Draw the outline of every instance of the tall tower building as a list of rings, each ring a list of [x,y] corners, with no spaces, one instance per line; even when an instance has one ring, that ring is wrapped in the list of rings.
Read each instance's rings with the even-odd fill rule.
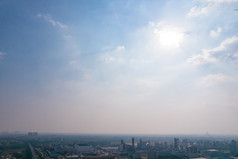
[[[230,150],[231,154],[235,154],[237,151],[237,144],[235,140],[232,140],[230,146]]]
[[[132,137],[132,148],[135,148],[134,137]]]
[[[121,151],[125,150],[125,144],[123,140],[124,139],[121,139],[121,143],[119,147],[120,152]]]
[[[178,138],[174,138],[174,148],[177,149],[179,148],[179,139]]]

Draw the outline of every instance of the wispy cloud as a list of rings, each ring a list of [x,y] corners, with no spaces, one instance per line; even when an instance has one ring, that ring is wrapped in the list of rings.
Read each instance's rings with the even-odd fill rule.
[[[187,15],[190,17],[192,17],[202,15],[207,15],[210,10],[212,9],[213,5],[211,4],[208,5],[204,7],[196,6],[192,7]]]
[[[46,21],[50,23],[51,25],[56,26],[62,29],[66,29],[68,26],[64,24],[62,24],[62,23],[51,18],[52,17],[48,14],[38,14],[37,16],[40,18],[42,18]]]
[[[116,51],[121,51],[125,50],[125,46],[118,46],[116,49]]]
[[[187,15],[190,17],[194,17],[202,15],[208,15],[211,11],[212,13],[212,10],[218,6],[220,5],[218,4],[227,3],[238,2],[238,0],[202,0],[197,2],[199,2],[199,3],[190,9],[190,10]]]
[[[120,53],[124,51],[125,50],[125,46],[117,46],[117,47],[110,51],[109,51],[103,55],[103,59],[105,63],[116,63],[114,62],[119,63],[124,63],[125,61],[123,57],[122,57]]]
[[[211,74],[209,75],[208,75],[204,77],[200,78],[199,82],[197,83],[199,87],[206,87],[215,86],[215,85],[231,81],[232,79],[232,78],[226,75],[222,74]]]
[[[0,60],[4,58],[2,57],[7,54],[3,52],[0,52]]]
[[[200,65],[209,63],[214,62],[218,61],[217,60],[216,58],[211,57],[211,55],[204,52],[201,54],[199,54],[192,57],[187,60],[188,62],[193,64],[196,65]]]
[[[220,3],[225,3],[238,2],[238,0],[205,0],[209,2]]]
[[[217,60],[222,59],[228,59],[229,56],[230,58],[230,60],[234,60],[234,57],[236,60],[237,56],[236,57],[237,53],[238,43],[238,38],[237,36],[233,36],[233,37],[225,39],[225,40],[220,43],[220,45],[214,48],[210,49],[203,49],[202,53],[194,56],[188,59],[188,62],[194,64],[204,64],[217,61]]]
[[[210,36],[213,37],[218,37],[222,31],[223,30],[219,27],[218,26],[216,30],[211,30],[210,32]]]

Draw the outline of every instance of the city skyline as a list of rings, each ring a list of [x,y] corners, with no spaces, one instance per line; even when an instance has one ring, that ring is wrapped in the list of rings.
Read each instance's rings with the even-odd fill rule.
[[[33,1],[27,0],[23,2],[11,0],[1,0],[0,6],[0,132],[10,131],[49,133],[114,134],[203,134],[207,133],[216,134],[238,134],[237,120],[238,106],[238,13],[236,9],[238,5],[238,0],[183,0],[179,1],[173,0],[153,0],[149,1],[141,0],[100,1],[92,0],[67,1],[61,0],[45,1]]]

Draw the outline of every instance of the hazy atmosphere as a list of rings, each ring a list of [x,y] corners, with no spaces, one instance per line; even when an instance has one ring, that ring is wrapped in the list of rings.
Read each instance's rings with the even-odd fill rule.
[[[74,0],[70,1],[62,0],[26,0],[22,1],[12,0],[0,0],[0,132],[10,132],[17,131],[24,132],[33,131],[49,133],[136,134],[206,134],[238,134],[238,14],[238,0],[104,0]]]

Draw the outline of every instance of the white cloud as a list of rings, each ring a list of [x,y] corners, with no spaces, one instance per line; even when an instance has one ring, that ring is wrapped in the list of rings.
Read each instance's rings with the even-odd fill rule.
[[[216,54],[220,52],[227,53],[229,52],[227,51],[233,51],[231,50],[235,51],[237,49],[235,49],[238,43],[238,38],[237,36],[233,36],[233,37],[225,39],[226,40],[222,41],[220,45],[212,49],[204,49],[203,52],[209,54]]]
[[[192,7],[187,15],[190,17],[192,17],[202,15],[207,15],[209,11],[210,11],[213,6],[214,5],[209,4],[208,6],[202,7],[196,6]]]
[[[196,65],[197,64],[204,64],[217,61],[219,59],[225,59],[223,60],[229,59],[226,57],[230,57],[230,60],[232,60],[228,62],[230,62],[233,60],[235,60],[237,53],[238,42],[238,38],[237,36],[233,36],[233,37],[225,39],[226,40],[222,41],[220,45],[214,48],[210,49],[203,49],[202,53],[194,56],[188,59],[188,62]]]
[[[228,82],[232,80],[232,78],[223,74],[212,74],[208,75],[204,77],[201,78],[198,83],[197,83],[199,87],[207,87],[214,86],[218,84]]]
[[[211,30],[210,32],[210,36],[213,37],[218,37],[222,31],[223,30],[219,27],[217,27],[217,30]]]
[[[125,47],[123,46],[119,46],[114,50],[118,51],[122,51],[125,50]]]
[[[203,15],[208,15],[211,11],[212,13],[212,10],[218,6],[219,6],[219,4],[223,3],[227,3],[238,2],[238,0],[202,0],[197,2],[201,2],[197,5],[196,5],[190,9],[189,13],[187,14],[189,17],[193,17]]]
[[[238,0],[205,0],[209,2],[220,3],[225,3],[238,2]]]
[[[105,57],[104,60],[106,63],[114,63],[115,62],[119,63],[123,63],[126,61],[122,58],[118,57],[119,58],[113,57]]]
[[[38,14],[39,19],[40,18],[44,18],[43,19],[51,24],[51,25],[59,27],[62,29],[66,29],[67,27],[67,25],[65,25],[58,21],[52,19],[50,15],[48,14],[44,15],[42,14]]]
[[[211,57],[211,55],[206,53],[202,53],[204,54],[199,54],[192,57],[187,60],[188,62],[193,64],[196,65],[204,64],[214,62],[218,61],[217,60],[216,58]]]
[[[125,49],[125,47],[123,46],[118,46],[112,50],[107,52],[108,53],[103,54],[103,59],[105,63],[116,63],[114,62],[120,63],[124,63],[125,61],[120,53],[124,51]]]
[[[116,61],[116,58],[114,57],[105,57],[105,59],[104,59],[106,63],[112,63]]]
[[[0,60],[4,58],[2,57],[7,54],[3,52],[0,52]]]

